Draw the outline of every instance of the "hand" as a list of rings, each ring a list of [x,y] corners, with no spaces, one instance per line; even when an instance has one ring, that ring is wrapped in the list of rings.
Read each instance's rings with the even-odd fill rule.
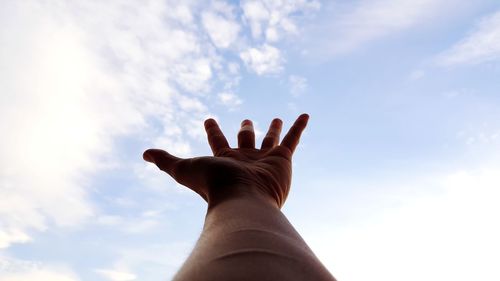
[[[163,150],[155,149],[147,149],[143,155],[144,160],[155,164],[162,170],[167,173],[178,182],[196,192],[207,201],[210,207],[230,198],[243,197],[263,198],[276,203],[277,207],[282,208],[290,189],[292,169],[291,164],[292,155],[299,142],[300,137],[307,124],[309,118],[308,114],[301,114],[278,146],[282,126],[282,122],[279,118],[272,121],[260,149],[255,149],[255,137],[253,125],[250,120],[244,120],[241,124],[241,128],[238,134],[238,148],[230,148],[227,140],[214,119],[205,120],[205,129],[207,133],[209,144],[213,152],[214,156],[199,157],[183,159],[174,156]]]

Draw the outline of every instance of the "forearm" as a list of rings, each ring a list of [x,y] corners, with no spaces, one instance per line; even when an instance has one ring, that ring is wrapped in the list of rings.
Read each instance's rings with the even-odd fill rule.
[[[227,200],[208,209],[203,231],[191,255],[176,276],[175,280],[318,280],[334,280],[330,273],[326,270],[276,205],[271,201],[250,196]]]

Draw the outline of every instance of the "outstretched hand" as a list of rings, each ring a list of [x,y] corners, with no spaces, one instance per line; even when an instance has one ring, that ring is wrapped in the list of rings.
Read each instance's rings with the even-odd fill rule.
[[[184,159],[174,156],[163,150],[157,149],[147,149],[143,155],[144,160],[155,164],[178,182],[196,192],[212,206],[232,198],[249,196],[270,201],[278,207],[282,207],[290,190],[292,169],[291,164],[292,155],[299,142],[300,137],[307,124],[309,118],[308,114],[301,114],[280,143],[279,139],[282,128],[282,122],[279,118],[272,121],[260,149],[255,148],[255,135],[253,125],[250,120],[244,120],[241,124],[241,128],[238,134],[238,148],[230,148],[227,140],[214,119],[205,120],[205,129],[207,133],[209,144],[213,152],[214,156],[197,157]]]

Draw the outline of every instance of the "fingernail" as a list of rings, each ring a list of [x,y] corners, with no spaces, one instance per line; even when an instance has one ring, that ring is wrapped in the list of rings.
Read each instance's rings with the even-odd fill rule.
[[[280,118],[276,118],[272,121],[278,123],[283,123],[283,122]]]
[[[242,121],[241,126],[243,126],[252,125],[252,121],[248,119],[246,119]]]

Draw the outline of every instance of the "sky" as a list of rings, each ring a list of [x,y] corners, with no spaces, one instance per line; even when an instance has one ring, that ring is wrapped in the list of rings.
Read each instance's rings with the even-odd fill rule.
[[[141,159],[143,150],[155,146],[182,157],[210,155],[202,123],[208,117],[216,118],[233,146],[241,119],[253,119],[259,141],[272,118],[281,117],[286,129],[300,113],[307,112],[312,116],[293,160],[294,173],[291,193],[283,211],[332,274],[343,281],[380,280],[500,280],[500,219],[500,3],[496,0],[347,0],[141,1],[0,0],[0,281],[84,281],[170,280],[191,250],[202,228],[206,205],[202,199]]]

